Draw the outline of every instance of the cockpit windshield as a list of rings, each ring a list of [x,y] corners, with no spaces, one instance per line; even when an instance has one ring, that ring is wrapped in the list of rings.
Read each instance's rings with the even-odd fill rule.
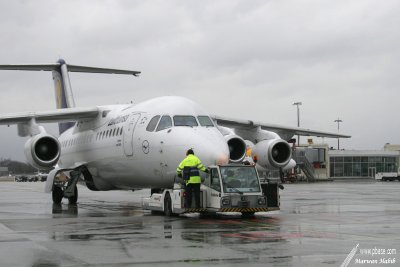
[[[198,126],[198,124],[195,117],[193,116],[185,116],[177,115],[173,117],[174,121],[174,126],[188,126],[192,127],[194,126]]]
[[[224,190],[224,192],[230,193],[231,192],[236,192],[240,193],[249,192],[260,192],[259,180],[256,171],[255,167],[235,166],[221,166],[220,168]]]
[[[211,117],[205,116],[199,116],[197,117],[201,126],[210,127],[214,127],[214,125],[210,118]]]

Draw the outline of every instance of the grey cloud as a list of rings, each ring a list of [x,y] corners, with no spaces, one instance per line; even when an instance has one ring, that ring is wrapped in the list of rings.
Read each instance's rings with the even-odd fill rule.
[[[302,100],[301,117],[303,127],[336,132],[335,120],[338,116],[344,120],[340,130],[354,136],[351,140],[343,140],[344,147],[363,149],[381,148],[385,142],[400,143],[399,126],[393,117],[397,112],[399,78],[400,46],[400,3],[394,0],[314,1],[309,0],[293,1],[107,1],[4,1],[0,3],[1,64],[54,62],[62,56],[71,64],[111,67],[142,70],[140,78],[90,74],[70,74],[77,104],[83,106],[135,102],[162,95],[181,95],[194,99],[214,114],[296,126],[296,113],[293,102]],[[51,73],[38,73],[1,71],[0,76],[0,113],[28,110],[45,110],[55,108]],[[0,127],[0,156],[14,153],[15,157],[22,158],[23,139],[16,137],[16,129]],[[334,147],[337,140],[329,140]]]

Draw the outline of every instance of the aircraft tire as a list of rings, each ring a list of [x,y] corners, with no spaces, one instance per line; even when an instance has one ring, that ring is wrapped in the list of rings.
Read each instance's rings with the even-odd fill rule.
[[[68,198],[69,202],[69,204],[76,204],[78,199],[78,190],[76,185],[75,184],[74,192],[74,196]]]
[[[52,197],[53,203],[58,204],[60,204],[64,196],[64,193],[61,187],[55,186],[53,186],[52,195]]]
[[[166,193],[164,200],[164,212],[165,216],[169,217],[173,215],[172,210],[172,201],[169,193]]]

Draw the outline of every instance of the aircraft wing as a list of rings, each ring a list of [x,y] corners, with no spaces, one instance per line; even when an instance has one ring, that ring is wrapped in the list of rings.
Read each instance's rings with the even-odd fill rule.
[[[87,108],[70,108],[53,110],[49,111],[29,112],[24,112],[5,114],[0,114],[0,125],[8,125],[15,124],[26,123],[34,119],[38,123],[66,122],[78,121],[79,120],[96,118],[100,112],[97,107],[91,107]]]
[[[281,126],[281,125],[256,122],[249,120],[239,120],[228,118],[221,117],[217,116],[213,116],[213,118],[217,123],[218,125],[230,128],[238,129],[243,130],[251,130],[261,126],[261,129],[270,131],[275,132],[283,138],[289,139],[295,135],[308,136],[324,137],[333,138],[349,138],[352,136],[335,133],[320,131],[313,130],[294,127]]]

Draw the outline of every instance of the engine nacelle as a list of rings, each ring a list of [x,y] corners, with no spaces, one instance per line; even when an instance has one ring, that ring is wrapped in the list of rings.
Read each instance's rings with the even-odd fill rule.
[[[281,139],[272,139],[270,140],[264,140],[255,144],[252,150],[252,155],[253,159],[256,159],[258,164],[265,168],[269,169],[274,168],[283,168],[291,161],[292,151],[290,145],[285,141]]]
[[[239,136],[232,134],[228,135],[223,136],[227,142],[229,149],[230,157],[229,155],[230,161],[231,162],[240,162],[244,159],[246,152],[246,144],[244,140]]]
[[[288,164],[284,167],[281,169],[284,171],[290,170],[296,167],[297,164],[295,160],[291,159]]]
[[[45,133],[40,134],[36,135],[29,139],[25,144],[25,155],[27,159],[28,163],[29,163],[34,167],[40,169],[49,169],[57,164],[60,156],[61,147],[59,141],[54,137],[50,135]]]

